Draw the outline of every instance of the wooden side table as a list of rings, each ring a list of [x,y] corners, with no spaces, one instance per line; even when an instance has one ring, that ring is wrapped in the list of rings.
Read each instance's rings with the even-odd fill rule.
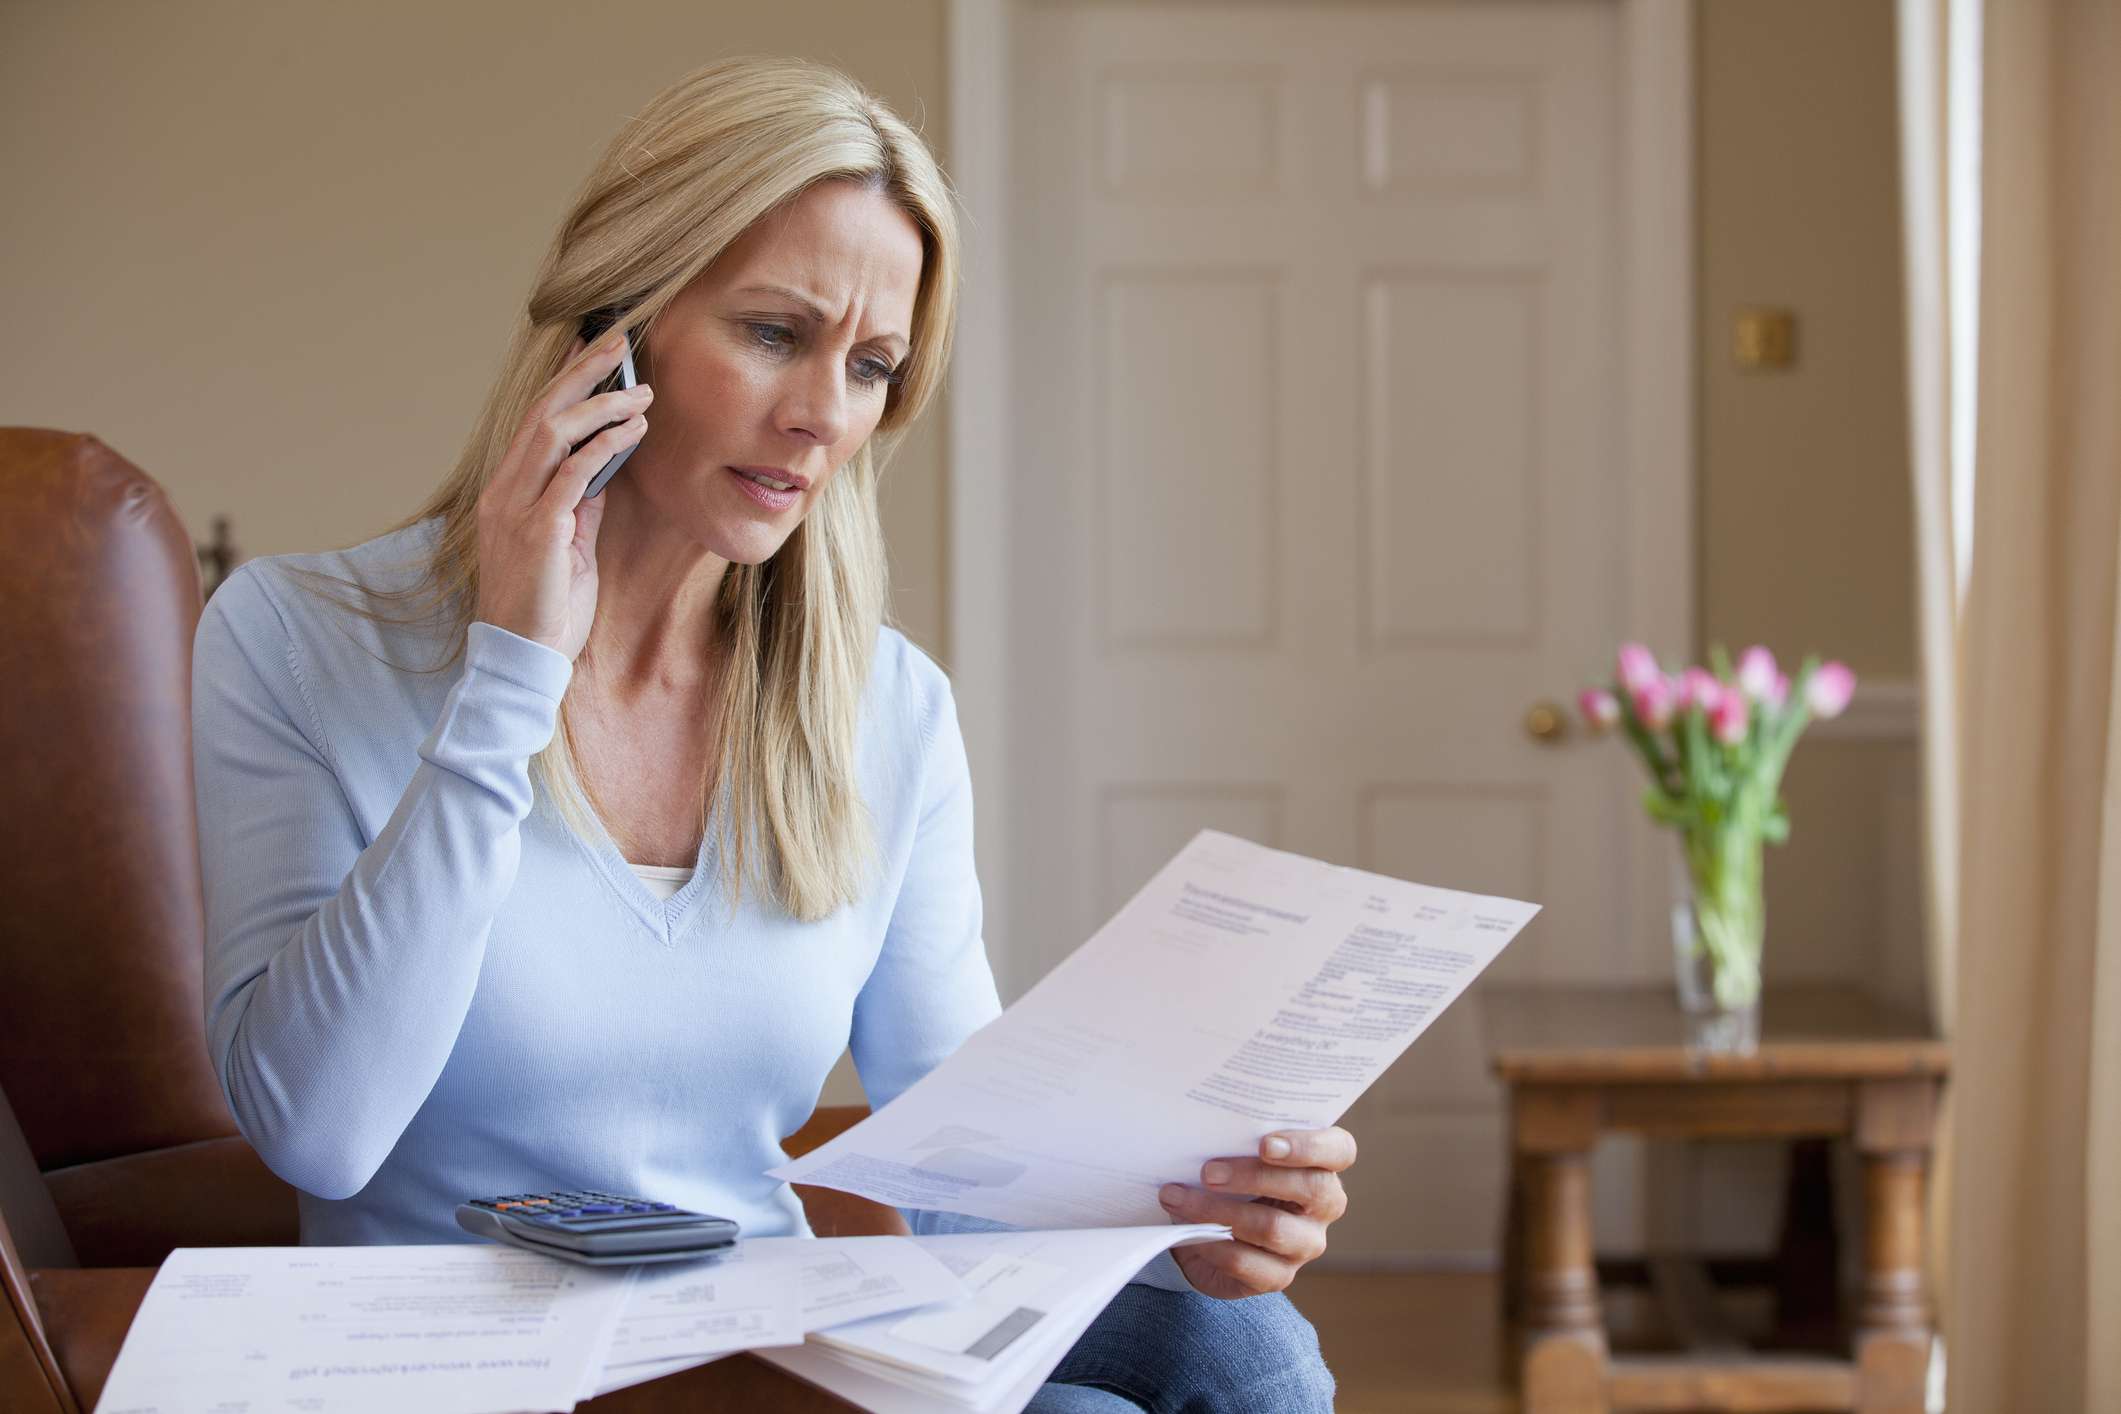
[[[1769,990],[1763,999],[1760,1049],[1748,1056],[1713,1055],[1689,1048],[1686,1023],[1669,988],[1483,988],[1491,1065],[1510,1091],[1511,1212],[1503,1275],[1525,1414],[1588,1414],[1620,1409],[1847,1409],[1872,1414],[1921,1414],[1931,1334],[1922,1274],[1925,1191],[1937,1102],[1948,1071],[1948,1050],[1919,1020],[1889,1011],[1855,988],[1819,986]],[[1849,1358],[1774,1356],[1738,1351],[1611,1359],[1601,1308],[1590,1221],[1589,1152],[1601,1132],[1670,1137],[1850,1138],[1861,1161],[1864,1197],[1863,1281]]]

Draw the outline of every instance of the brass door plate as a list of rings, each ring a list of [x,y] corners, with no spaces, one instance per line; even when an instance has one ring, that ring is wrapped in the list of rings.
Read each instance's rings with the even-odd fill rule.
[[[1738,311],[1734,321],[1733,352],[1738,367],[1748,369],[1784,369],[1794,365],[1795,347],[1795,318],[1792,310],[1771,308],[1751,308]]]

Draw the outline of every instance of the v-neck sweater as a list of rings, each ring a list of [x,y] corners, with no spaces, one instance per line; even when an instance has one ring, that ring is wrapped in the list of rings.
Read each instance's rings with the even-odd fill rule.
[[[642,880],[603,829],[583,839],[533,794],[530,759],[551,741],[573,664],[563,653],[487,622],[470,623],[461,657],[442,671],[418,672],[450,655],[438,629],[373,622],[317,596],[288,572],[307,568],[383,589],[408,585],[440,528],[435,518],[344,551],[256,558],[237,569],[208,602],[196,634],[193,675],[194,761],[206,911],[205,1004],[211,1057],[238,1125],[268,1165],[299,1190],[300,1238],[307,1245],[471,1241],[452,1218],[457,1203],[475,1197],[563,1187],[638,1194],[734,1218],[752,1236],[808,1232],[797,1196],[764,1170],[785,1160],[778,1140],[806,1121],[841,1050],[850,1047],[872,1106],[884,1106],[1000,1011],[982,940],[968,767],[948,679],[895,629],[880,631],[864,696],[855,766],[875,845],[866,891],[822,921],[800,922],[747,888],[731,906],[708,830],[688,880],[664,897]]]

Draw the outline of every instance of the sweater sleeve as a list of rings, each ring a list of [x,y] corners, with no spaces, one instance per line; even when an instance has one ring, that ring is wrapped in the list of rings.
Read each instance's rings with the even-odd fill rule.
[[[435,1084],[468,1011],[493,919],[513,886],[520,856],[520,825],[532,806],[529,760],[550,741],[573,665],[557,651],[481,621],[470,625],[462,671],[418,751],[419,765],[387,823],[366,848],[315,704],[304,658],[258,565],[238,570],[209,601],[196,635],[193,668],[193,749],[207,928],[205,999],[210,1054],[238,1125],[271,1169],[299,1188],[330,1200],[357,1194],[380,1167]]]
[[[918,819],[911,851],[877,962],[856,1000],[849,1043],[872,1108],[882,1108],[958,1048],[973,1033],[1000,1013],[1000,1004],[982,940],[982,903],[973,861],[973,822],[969,767],[948,682],[938,675],[922,721]]]
[[[982,904],[974,863],[972,797],[967,757],[948,680],[941,680],[925,724],[920,816],[910,861],[892,915],[881,957],[857,1001],[852,1039],[853,1055],[873,1108],[882,1108],[948,1056],[974,1032],[998,1015],[1000,1007],[982,939]],[[916,1235],[1008,1230],[1009,1225],[965,1214],[901,1209]],[[1167,1251],[1148,1262],[1130,1281],[1181,1293],[1194,1290]]]

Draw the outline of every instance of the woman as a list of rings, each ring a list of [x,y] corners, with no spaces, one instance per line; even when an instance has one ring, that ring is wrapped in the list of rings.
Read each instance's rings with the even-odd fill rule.
[[[806,1231],[792,1190],[765,1176],[849,1046],[873,1104],[885,1105],[999,1011],[982,945],[966,762],[947,679],[883,619],[886,568],[876,505],[877,468],[941,382],[953,324],[958,240],[948,185],[916,134],[844,75],[799,61],[739,59],[699,69],[653,100],[618,136],[589,179],[541,267],[506,364],[455,472],[420,511],[380,537],[338,553],[248,563],[211,600],[195,653],[195,746],[209,925],[208,1018],[211,1051],[234,1115],[268,1164],[298,1188],[303,1241],[324,1244],[461,1241],[453,1207],[474,1194],[571,1187],[638,1193],[735,1218],[750,1235]],[[1331,1387],[1310,1328],[1278,1292],[1324,1245],[1354,1143],[1332,1129],[1276,1136],[1166,1192],[1175,1219],[1230,1222],[1233,1241],[1183,1249],[1147,1267],[1057,1370],[1033,1409],[1328,1407]],[[610,307],[639,338],[640,391],[592,393],[620,359],[620,329],[587,348],[575,335],[585,314]],[[598,498],[582,499],[591,475],[627,446],[633,455]]]

